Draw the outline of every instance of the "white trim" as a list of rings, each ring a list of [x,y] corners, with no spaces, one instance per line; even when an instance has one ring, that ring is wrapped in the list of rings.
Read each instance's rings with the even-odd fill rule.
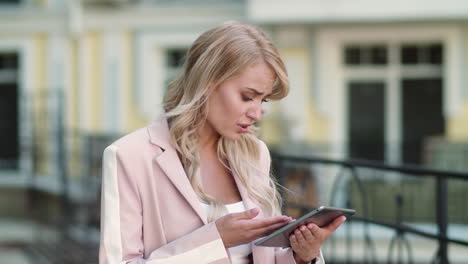
[[[123,131],[122,122],[121,122],[124,116],[123,93],[123,74],[124,74],[122,65],[123,45],[123,35],[117,32],[105,32],[103,39],[102,66],[103,80],[103,94],[102,99],[103,113],[102,111],[103,130],[108,133],[118,133]]]
[[[14,51],[18,52],[19,60],[19,64],[18,73],[19,71],[18,86],[19,113],[18,120],[19,126],[18,128],[20,149],[19,160],[19,171],[3,178],[2,181],[12,182],[16,182],[20,185],[26,183],[32,170],[32,153],[30,150],[32,145],[31,124],[30,111],[22,96],[30,94],[32,87],[34,64],[36,59],[36,55],[33,51],[34,45],[32,38],[4,38],[0,40],[0,51]],[[10,179],[6,179],[6,177],[14,177]],[[30,151],[21,151],[26,149]]]
[[[164,86],[164,82],[166,78],[165,51],[167,47],[189,47],[199,34],[201,32],[175,32],[155,33],[143,32],[137,35],[136,52],[137,52],[136,59],[137,59],[136,66],[136,97],[140,112],[148,119],[152,120],[156,117],[162,106],[162,99]]]
[[[25,6],[24,7],[7,8],[0,8],[0,31],[3,34],[11,34],[26,33],[33,34],[39,32],[43,32],[47,33],[52,32],[56,32],[67,33],[67,15],[64,11]]]
[[[324,27],[317,30],[318,46],[319,51],[318,55],[319,67],[317,67],[318,101],[320,113],[330,118],[331,129],[332,133],[331,140],[334,144],[331,151],[339,158],[343,158],[346,153],[343,147],[347,141],[346,118],[345,108],[346,104],[345,95],[345,73],[342,68],[342,47],[347,43],[365,42],[392,43],[423,42],[442,42],[444,47],[443,83],[444,91],[444,98],[443,111],[447,118],[457,114],[460,110],[462,101],[461,93],[462,85],[462,44],[460,27],[456,24],[423,24],[425,25],[378,26],[334,27]],[[397,132],[401,127],[393,125],[391,126],[387,123],[388,128],[396,129],[388,135],[392,140],[400,138],[401,131]],[[401,113],[394,113],[387,117],[389,123],[401,119]],[[401,76],[401,68],[390,69],[391,74]],[[390,86],[394,88],[396,84],[391,82],[386,84],[388,90]],[[394,93],[388,94],[392,100],[399,95]],[[386,156],[393,161],[400,158]],[[430,68],[423,71],[431,72]]]
[[[403,0],[384,1],[366,0],[344,1],[314,0],[315,1],[305,0],[273,1],[268,0],[249,0],[247,5],[248,17],[258,23],[319,23],[334,22],[403,21],[434,20],[453,19],[466,19],[468,16],[468,11],[465,0],[447,0],[443,1],[433,0],[413,0],[409,1]]]
[[[177,28],[177,27],[185,29],[207,25],[215,25],[223,22],[227,20],[237,20],[242,21],[246,19],[245,12],[245,3],[229,3],[226,1],[220,1],[209,3],[194,2],[178,3],[170,3],[173,1],[167,1],[168,4],[160,3],[154,3],[139,7],[132,6],[127,8],[116,9],[111,12],[104,9],[85,9],[83,16],[83,26],[86,31],[93,30],[111,30],[117,28],[123,28],[139,30],[143,28],[150,29],[156,29],[161,28],[166,29]]]
[[[307,75],[306,58],[301,54],[295,54],[289,55],[283,57],[284,62],[288,70],[290,83],[291,88],[287,97],[280,101],[281,106],[283,110],[282,111],[288,122],[287,125],[290,132],[290,140],[297,142],[304,141],[306,134],[306,106],[305,85],[306,81],[305,76]]]
[[[59,5],[51,4],[45,8],[38,7],[31,5],[24,5],[0,8],[0,33],[20,33],[53,32],[70,33],[76,37],[85,32],[115,30],[116,28],[132,30],[167,28],[173,28],[177,27],[186,29],[195,26],[214,25],[229,20],[245,21],[245,3],[211,3],[207,4],[195,3],[176,4],[169,6],[161,6],[161,3],[156,3],[140,8],[133,5],[118,9],[88,8],[83,8],[80,0],[50,0],[56,2],[67,2]]]
[[[399,60],[400,56],[399,43],[393,41],[389,43],[388,55],[389,61],[388,67],[389,66],[385,87],[385,98],[386,102],[384,112],[385,110],[385,128],[384,143],[387,146],[391,146],[399,149],[393,150],[390,148],[385,148],[385,155],[384,153],[385,160],[392,164],[399,164],[401,160],[401,151],[399,150],[401,146],[396,146],[395,142],[399,142],[401,138],[402,124],[402,109],[400,100],[401,94],[399,79],[401,75],[401,67]]]
[[[66,100],[67,82],[70,79],[69,66],[70,57],[68,53],[68,43],[66,37],[60,34],[55,34],[50,37],[50,45],[48,45],[48,83],[47,87],[49,94],[48,98],[49,104],[48,108],[52,117],[49,120],[49,125],[52,130],[48,135],[50,144],[52,156],[57,159],[59,154],[58,145],[56,139],[61,131],[57,131],[58,125],[58,115],[60,110],[66,110],[66,106],[65,102],[59,102],[59,100]],[[52,175],[59,175],[59,167],[58,160],[51,160]],[[59,104],[63,105],[64,109],[58,109]],[[58,96],[62,93],[62,99]],[[65,123],[65,116],[63,121]]]
[[[88,90],[90,89],[89,67],[91,58],[90,54],[90,45],[89,40],[87,36],[84,36],[78,40],[78,76],[77,80],[78,94],[77,102],[78,120],[78,126],[77,128],[83,131],[88,131],[90,127],[88,123],[90,113],[89,111],[87,99],[89,98],[88,94]]]

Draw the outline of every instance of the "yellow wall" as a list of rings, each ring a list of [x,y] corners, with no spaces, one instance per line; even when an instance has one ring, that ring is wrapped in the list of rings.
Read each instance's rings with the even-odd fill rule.
[[[77,103],[78,97],[78,81],[79,71],[78,73],[79,68],[78,49],[78,40],[69,40],[70,45],[69,49],[70,55],[70,60],[69,64],[70,68],[70,85],[65,93],[67,95],[66,100],[66,118],[65,123],[69,129],[78,129],[78,102]]]
[[[85,38],[88,38],[89,44],[89,65],[84,66],[87,73],[86,75],[90,78],[89,87],[85,87],[88,97],[84,100],[86,100],[85,104],[80,104],[88,108],[87,112],[89,116],[87,116],[89,132],[96,133],[100,132],[102,129],[102,113],[103,91],[102,82],[103,76],[102,67],[103,63],[102,58],[102,33],[93,32],[86,34]]]
[[[70,136],[66,139],[70,150],[68,153],[69,163],[68,169],[69,169],[68,175],[75,177],[79,175],[82,170],[80,165],[82,165],[82,156],[80,152],[81,141],[74,133],[79,131],[79,103],[78,105],[79,95],[78,91],[79,87],[79,61],[78,54],[79,44],[77,38],[69,41],[70,45],[69,49],[70,53],[70,85],[66,93],[66,118],[65,123]]]
[[[468,101],[465,101],[460,112],[456,117],[450,118],[447,122],[447,136],[449,141],[464,141],[468,140]]]
[[[468,140],[468,22],[465,22],[463,28],[464,58],[464,64],[463,64],[465,72],[464,73],[462,89],[464,89],[463,94],[466,99],[464,103],[463,103],[459,112],[456,116],[451,118],[447,120],[447,139],[450,141],[464,141]]]
[[[28,107],[33,118],[35,130],[33,131],[40,140],[38,141],[36,146],[38,153],[35,157],[36,168],[40,174],[46,174],[51,167],[47,159],[50,155],[50,143],[49,143],[51,128],[48,123],[51,121],[48,117],[47,113],[48,111],[48,105],[50,94],[47,88],[47,50],[48,40],[46,35],[42,34],[36,34],[33,38],[34,51],[33,52],[36,59],[33,68],[33,81],[31,82],[33,87],[28,87],[25,89],[31,89],[31,93],[29,95],[29,103]]]
[[[281,124],[279,119],[278,121],[278,110],[279,106],[277,102],[269,102],[269,106],[267,112],[261,122],[260,125],[259,137],[268,145],[273,146],[279,144],[282,136],[281,131],[282,129]]]
[[[123,88],[124,90],[125,106],[120,106],[125,108],[123,112],[125,116],[121,117],[125,124],[124,128],[126,132],[132,131],[145,126],[151,121],[146,119],[140,114],[138,106],[136,103],[135,92],[136,87],[134,87],[135,79],[134,70],[135,68],[133,56],[134,52],[132,52],[134,48],[133,41],[134,34],[131,32],[126,32],[124,39],[124,59],[123,63],[124,71],[124,84]]]
[[[329,120],[321,115],[318,111],[316,104],[310,100],[307,105],[308,118],[306,121],[306,130],[307,128],[306,139],[307,141],[313,143],[320,143],[329,142],[330,138]]]
[[[33,4],[38,6],[45,7],[48,3],[50,1],[46,0],[32,0],[32,2]]]
[[[305,99],[305,111],[304,120],[299,120],[305,124],[305,141],[311,143],[324,142],[329,140],[329,124],[328,120],[320,115],[317,110],[312,93],[312,81],[310,77],[312,72],[309,49],[302,47],[296,48],[284,48],[280,50],[283,59],[289,56],[299,57],[303,58],[304,69],[288,69],[288,71],[302,71],[303,87],[291,87],[291,89],[300,89]],[[262,139],[269,144],[274,145],[279,143],[284,135],[280,132],[284,130],[283,126],[286,125],[278,118],[281,114],[278,105],[273,105],[269,111],[273,112],[266,116],[262,123],[261,136]]]

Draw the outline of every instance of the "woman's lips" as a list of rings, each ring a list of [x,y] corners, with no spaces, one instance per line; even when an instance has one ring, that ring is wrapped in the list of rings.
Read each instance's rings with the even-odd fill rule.
[[[249,128],[250,124],[240,124],[238,125],[240,133],[247,133],[249,132],[248,130],[248,126]]]

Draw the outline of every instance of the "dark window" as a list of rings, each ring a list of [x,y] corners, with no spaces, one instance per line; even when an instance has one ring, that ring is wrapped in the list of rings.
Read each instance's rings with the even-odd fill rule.
[[[345,47],[345,63],[348,65],[359,65],[361,62],[361,48],[356,46]]]
[[[364,82],[354,81],[348,84],[348,119],[349,157],[357,159],[364,159],[380,161],[384,161],[384,142],[385,120],[384,110],[385,108],[385,87],[383,82]]]
[[[345,48],[344,60],[346,65],[358,65],[362,66],[371,65],[383,65],[387,64],[388,59],[387,58],[387,47],[383,45],[378,45],[368,46],[360,45],[362,46],[352,45],[354,46],[349,46]]]
[[[167,57],[168,61],[167,62],[167,66],[171,68],[175,68],[179,67],[183,64],[183,60],[185,55],[187,51],[186,49],[169,49],[167,52]]]
[[[424,143],[433,136],[443,136],[445,132],[445,120],[443,114],[442,103],[443,105],[442,79],[403,79],[401,82],[402,99],[403,143],[403,163],[424,164]]]
[[[375,46],[370,48],[370,52],[371,54],[370,58],[371,60],[371,64],[378,65],[383,65],[387,64],[387,48],[384,46]]]
[[[3,69],[17,69],[18,67],[18,57],[16,53],[2,53],[0,57],[0,70]]]
[[[434,44],[429,46],[429,63],[437,65],[441,65],[442,64],[443,52],[442,45],[440,44]]]
[[[0,81],[0,134],[0,170],[5,169],[18,169],[19,148],[18,125],[18,82],[16,79],[6,80],[2,78]],[[0,72],[8,72],[13,70],[16,71],[18,67],[18,53],[0,53]]]
[[[401,49],[401,63],[404,64],[416,64],[420,61],[419,50],[420,52],[419,46],[415,45],[403,45]]]

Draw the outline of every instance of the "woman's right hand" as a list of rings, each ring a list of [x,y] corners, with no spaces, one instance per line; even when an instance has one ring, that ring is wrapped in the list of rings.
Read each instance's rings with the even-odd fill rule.
[[[216,220],[215,223],[225,246],[227,248],[248,243],[259,238],[267,235],[278,228],[292,221],[292,218],[285,216],[279,216],[257,219],[252,219],[259,214],[259,208],[255,208],[242,212],[228,214]]]

